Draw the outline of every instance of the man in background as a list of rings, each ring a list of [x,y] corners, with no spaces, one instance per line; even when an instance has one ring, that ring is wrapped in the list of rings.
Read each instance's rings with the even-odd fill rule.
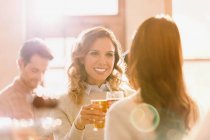
[[[48,66],[49,61],[53,59],[53,56],[46,45],[43,40],[37,38],[26,41],[25,43],[24,43],[19,52],[19,56],[17,60],[17,62],[19,70],[19,74],[16,78],[15,77],[13,82],[2,90],[0,92],[0,118],[5,117],[12,119],[22,120],[23,119],[27,120],[31,119],[33,120],[36,118],[34,105],[32,103],[34,99],[33,90],[39,86],[43,81],[44,75],[46,70]]]

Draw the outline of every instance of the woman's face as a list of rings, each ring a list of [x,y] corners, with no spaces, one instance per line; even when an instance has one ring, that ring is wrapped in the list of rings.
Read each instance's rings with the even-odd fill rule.
[[[96,40],[90,48],[90,50],[89,50],[84,58],[83,63],[84,64],[87,75],[87,82],[90,84],[99,85],[103,84],[108,76],[112,73],[114,65],[115,59],[115,48],[113,44],[110,39],[105,37],[106,38],[100,38]]]

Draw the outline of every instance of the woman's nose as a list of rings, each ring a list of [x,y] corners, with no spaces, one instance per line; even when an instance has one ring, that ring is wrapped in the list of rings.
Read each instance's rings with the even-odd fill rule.
[[[99,61],[99,63],[104,64],[106,63],[106,59],[105,56],[100,56]]]

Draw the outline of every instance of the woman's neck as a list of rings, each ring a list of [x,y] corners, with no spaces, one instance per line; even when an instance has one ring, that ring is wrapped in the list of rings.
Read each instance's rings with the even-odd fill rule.
[[[105,82],[106,81],[100,82],[93,82],[87,81],[87,84],[92,85],[98,86],[100,88]]]

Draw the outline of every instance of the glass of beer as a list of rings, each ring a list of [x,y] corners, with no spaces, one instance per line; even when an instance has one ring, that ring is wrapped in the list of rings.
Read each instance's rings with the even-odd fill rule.
[[[123,91],[110,91],[112,92],[107,92],[106,97],[106,98],[108,105],[108,109],[111,105],[112,104],[117,101],[125,97],[125,95]]]
[[[95,104],[99,105],[99,106],[101,109],[101,111],[106,113],[108,108],[108,105],[107,100],[91,100],[91,104]],[[94,131],[97,131],[99,129],[104,128],[105,121],[103,121],[100,123],[94,124]]]

